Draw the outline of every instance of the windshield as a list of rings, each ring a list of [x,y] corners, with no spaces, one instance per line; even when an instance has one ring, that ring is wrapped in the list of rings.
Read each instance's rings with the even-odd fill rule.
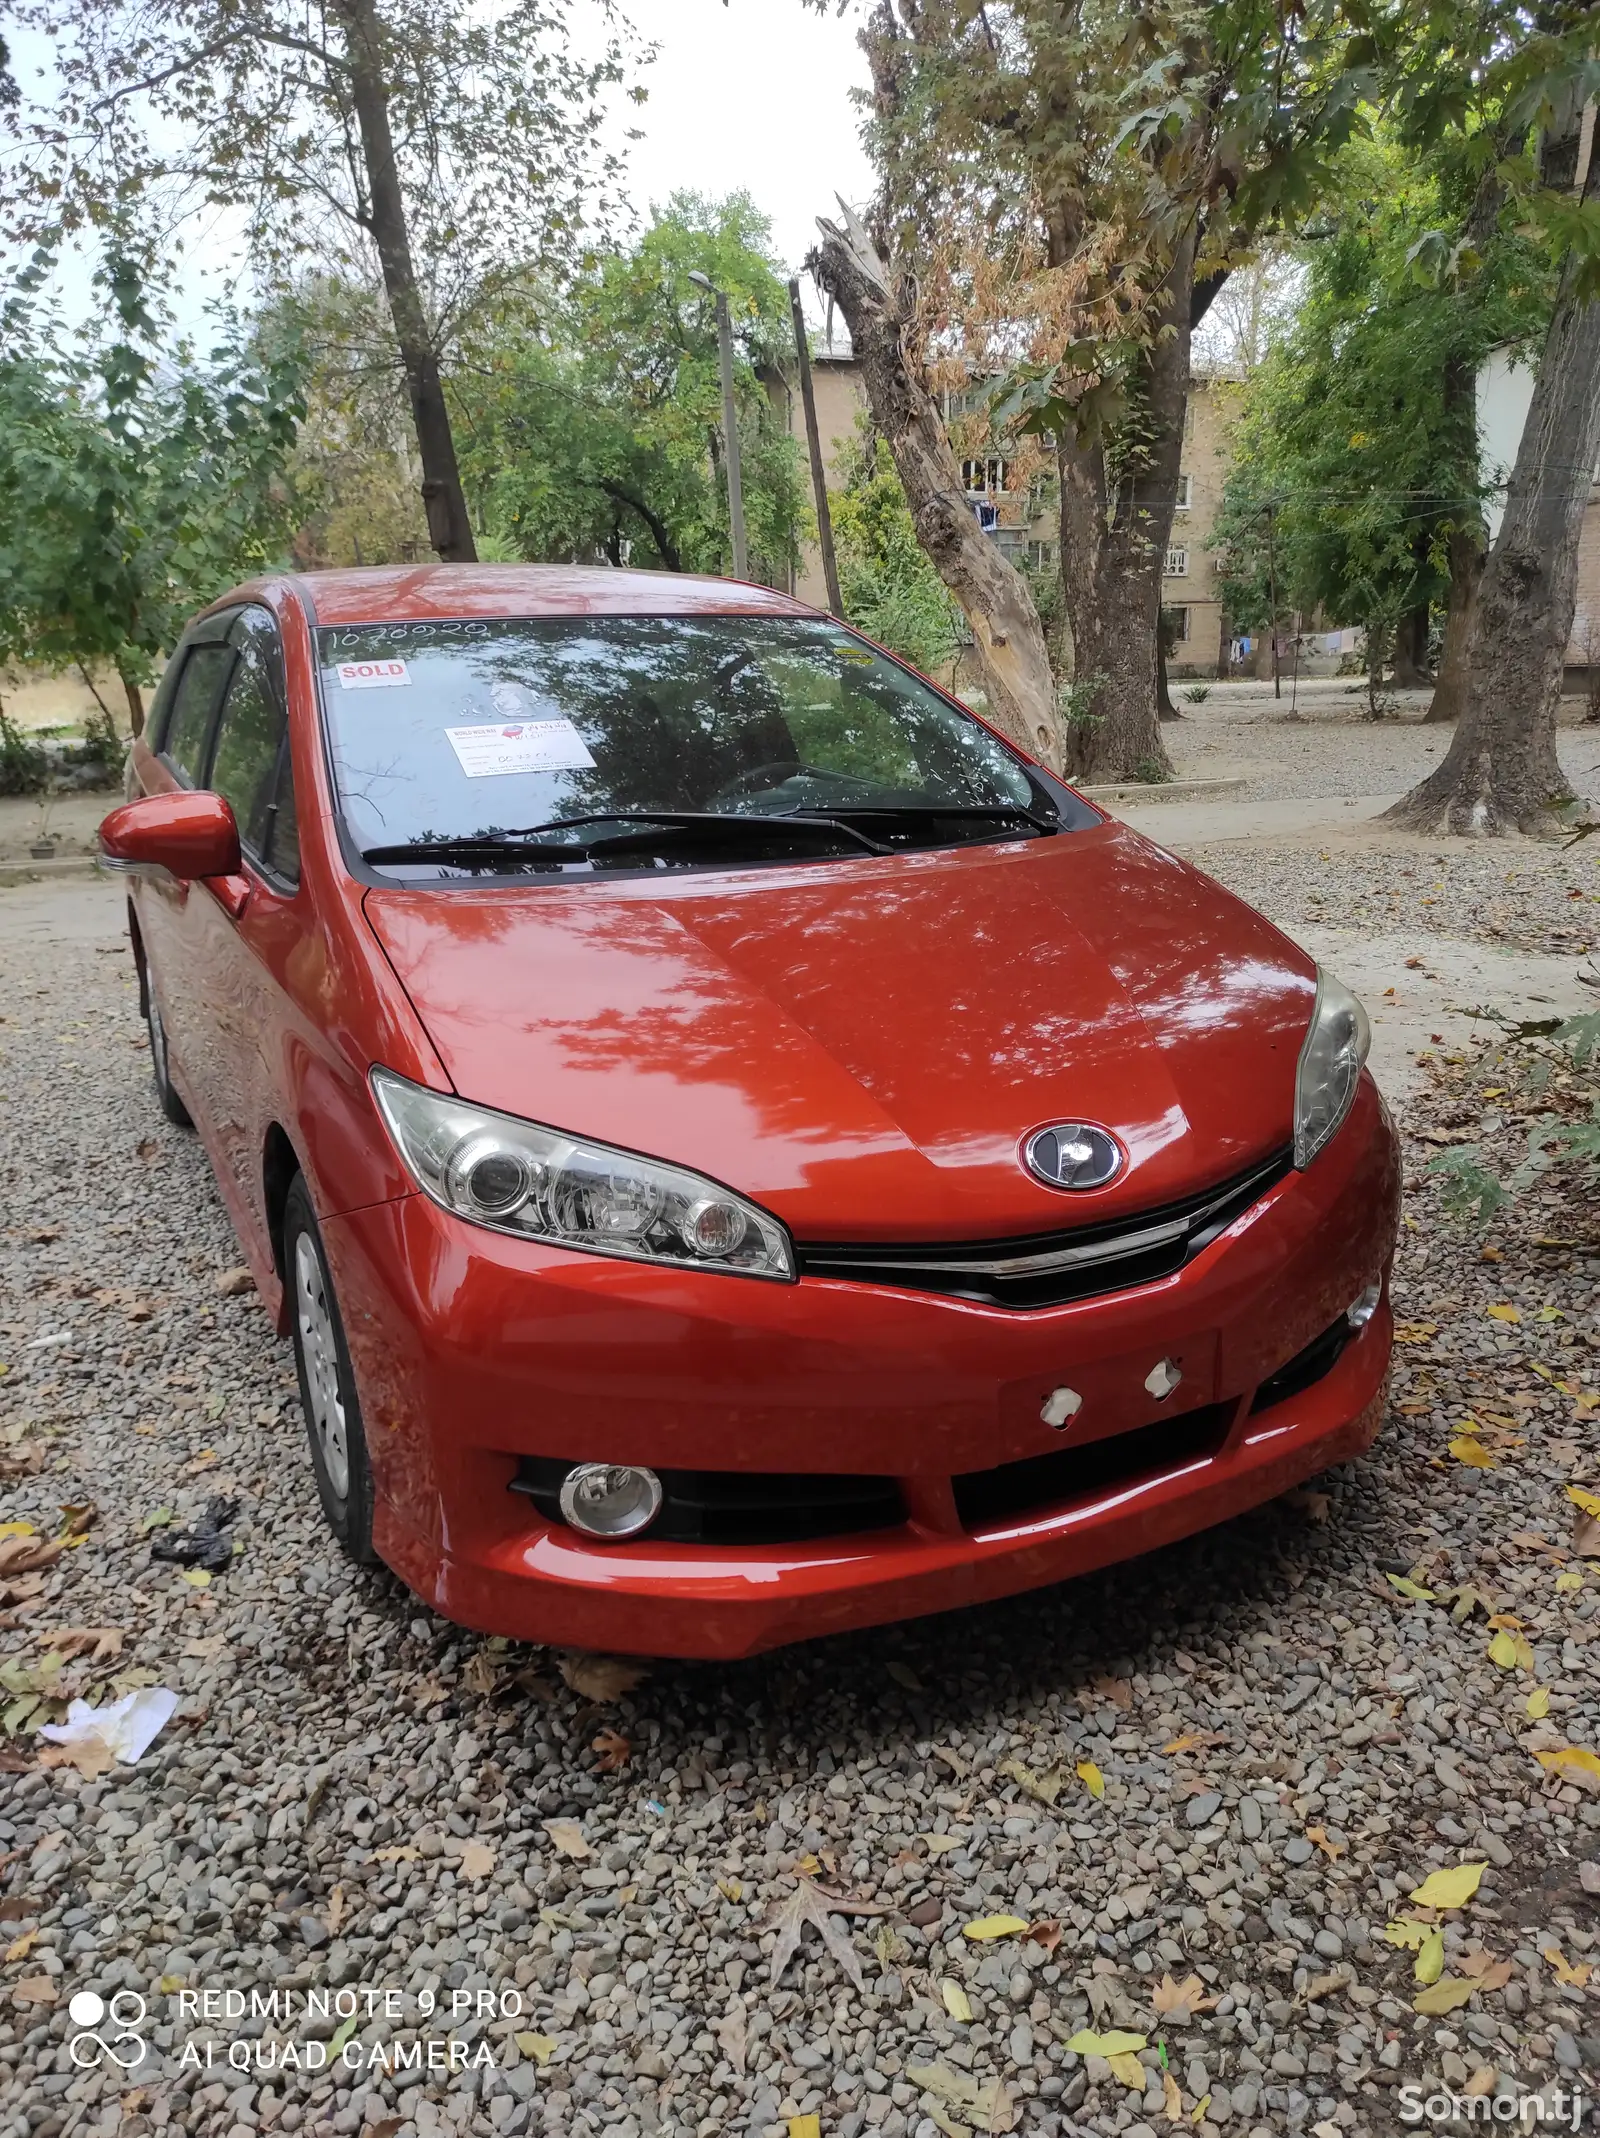
[[[1005,811],[1076,823],[1067,792],[1043,780],[978,722],[841,627],[824,621],[707,616],[400,623],[327,628],[317,632],[323,698],[340,809],[357,849],[390,862],[395,847],[471,842],[597,816],[678,813],[747,817],[801,813],[970,811],[969,819],[929,818],[919,844],[1008,836]]]

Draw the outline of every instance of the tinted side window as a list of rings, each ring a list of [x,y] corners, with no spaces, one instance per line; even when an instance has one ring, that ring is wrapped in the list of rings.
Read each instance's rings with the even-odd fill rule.
[[[223,676],[234,655],[226,645],[207,644],[191,648],[180,676],[161,745],[162,754],[190,787],[199,785],[212,709]]]
[[[300,870],[296,804],[289,748],[286,739],[280,754],[276,802],[263,855],[277,875],[298,883]]]
[[[283,705],[261,647],[252,640],[241,648],[221,712],[209,783],[233,808],[243,845],[258,855],[263,854],[270,822],[285,723]]]

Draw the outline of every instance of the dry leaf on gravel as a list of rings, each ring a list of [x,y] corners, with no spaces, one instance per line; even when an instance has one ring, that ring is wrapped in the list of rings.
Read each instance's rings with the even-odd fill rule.
[[[1414,1904],[1443,1910],[1464,1908],[1476,1893],[1486,1865],[1483,1861],[1476,1861],[1433,1871],[1408,1897]]]
[[[496,1857],[494,1847],[479,1841],[469,1841],[464,1846],[461,1859],[460,1872],[464,1878],[475,1881],[488,1876],[494,1868]]]
[[[1306,1838],[1310,1840],[1317,1849],[1331,1861],[1337,1861],[1339,1857],[1347,1853],[1347,1843],[1330,1838],[1325,1828],[1318,1826],[1306,1828]]]
[[[593,1850],[584,1835],[580,1823],[574,1819],[556,1818],[543,1821],[544,1829],[559,1855],[581,1860],[593,1856]]]
[[[971,2023],[973,2016],[972,2006],[964,1986],[952,1978],[942,1978],[939,1987],[944,2008],[951,2019],[960,2024]]]
[[[1047,1954],[1053,1953],[1061,1941],[1064,1929],[1062,1921],[1058,1919],[1043,1919],[1030,1925],[1026,1934],[1029,1940],[1040,1945]]]
[[[54,1979],[48,1975],[24,1978],[15,1984],[12,1991],[14,2002],[47,2005],[57,2002],[57,1992]]]
[[[1600,1758],[1592,1751],[1580,1747],[1566,1746],[1550,1750],[1536,1750],[1534,1756],[1550,1775],[1596,1793],[1600,1793]]]
[[[975,1942],[989,1942],[1026,1933],[1029,1926],[1024,1919],[1015,1915],[1001,1913],[971,1920],[963,1926],[964,1937]]]
[[[859,1991],[864,1985],[861,1964],[847,1933],[832,1918],[837,1915],[875,1916],[889,1912],[885,1904],[832,1894],[815,1885],[808,1877],[799,1876],[794,1892],[771,1903],[766,1920],[768,1926],[776,1929],[777,1936],[771,1959],[771,1978],[775,1986],[780,1983],[788,1965],[799,1949],[802,1931],[808,1922],[817,1929],[827,1950]]]
[[[1475,1981],[1446,1976],[1421,1991],[1413,2001],[1413,2008],[1420,2013],[1432,2016],[1441,2016],[1457,2009],[1468,2002],[1478,1989],[1480,1985]]]
[[[1043,1773],[1031,1769],[1018,1760],[1013,1759],[1005,1761],[998,1770],[1001,1776],[1014,1780],[1025,1794],[1050,1807],[1054,1806],[1065,1782],[1065,1772],[1059,1767],[1053,1767]]]
[[[1592,1971],[1588,1963],[1569,1963],[1557,1945],[1541,1947],[1541,1955],[1563,1985],[1582,1989],[1588,1984]]]
[[[1197,1974],[1190,1973],[1182,1983],[1177,1983],[1168,1972],[1152,1994],[1152,2005],[1157,2014],[1166,2017],[1187,2019],[1214,2007],[1219,1999],[1205,1995],[1205,1984]]]
[[[1169,2122],[1177,2123],[1183,2120],[1182,2096],[1176,2080],[1170,2069],[1163,2069],[1162,2078],[1164,2112]]]
[[[1332,1497],[1328,1493],[1309,1488],[1295,1488],[1281,1495],[1283,1503],[1305,1514],[1309,1520],[1319,1525],[1327,1523],[1331,1515]]]
[[[647,1665],[625,1658],[583,1653],[559,1656],[557,1663],[561,1676],[572,1691],[598,1704],[607,1704],[618,1700],[634,1689],[649,1676]]]
[[[124,1629],[113,1627],[78,1627],[39,1635],[39,1639],[46,1648],[68,1659],[86,1655],[91,1662],[112,1661],[121,1654],[125,1639]]]
[[[1099,2056],[1108,2060],[1114,2056],[1133,2053],[1147,2046],[1147,2035],[1123,2030],[1110,2030],[1103,2034],[1086,2029],[1073,2034],[1066,2043],[1068,2050],[1083,2056]]]
[[[214,1289],[219,1296],[227,1297],[240,1296],[254,1290],[254,1280],[248,1268],[241,1266],[236,1266],[219,1273],[214,1282]]]
[[[1131,1712],[1133,1701],[1133,1689],[1128,1680],[1104,1674],[1097,1674],[1091,1680],[1092,1690],[1122,1712]]]
[[[1091,1797],[1097,1800],[1103,1799],[1105,1794],[1105,1782],[1103,1774],[1097,1764],[1092,1761],[1080,1761],[1076,1767],[1077,1774],[1084,1783]]]
[[[1536,1687],[1529,1694],[1525,1703],[1525,1713],[1529,1720],[1540,1721],[1548,1717],[1550,1698],[1549,1689],[1545,1687]]]
[[[718,2040],[729,2063],[737,2075],[744,2076],[746,2068],[747,2038],[747,2017],[742,2004],[735,2004],[723,2017],[713,2022],[712,2031]]]
[[[613,1729],[607,1728],[599,1732],[591,1743],[591,1750],[596,1754],[596,1765],[601,1772],[617,1772],[626,1766],[632,1755],[633,1747],[630,1739]]]
[[[46,1540],[32,1536],[12,1535],[0,1539],[0,1583],[41,1571],[53,1565],[66,1547],[60,1540]]]
[[[1445,1957],[1442,1931],[1436,1926],[1429,1930],[1420,1945],[1414,1965],[1414,1978],[1419,1985],[1426,1986],[1438,1981],[1443,1974]]]

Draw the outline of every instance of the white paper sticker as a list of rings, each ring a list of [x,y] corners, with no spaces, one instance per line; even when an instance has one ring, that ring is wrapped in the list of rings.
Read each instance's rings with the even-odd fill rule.
[[[341,689],[354,689],[407,686],[411,682],[405,660],[391,658],[338,663],[337,673]]]
[[[594,767],[594,759],[571,721],[564,719],[500,723],[447,728],[446,733],[466,777],[473,778]]]

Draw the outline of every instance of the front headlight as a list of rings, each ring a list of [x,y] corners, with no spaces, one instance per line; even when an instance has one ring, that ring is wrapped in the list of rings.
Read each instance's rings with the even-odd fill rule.
[[[424,1089],[376,1065],[370,1073],[374,1096],[402,1160],[423,1191],[448,1211],[493,1230],[573,1249],[627,1259],[794,1282],[794,1260],[785,1229],[769,1215],[705,1176],[616,1149],[579,1139]]]
[[[1353,1100],[1361,1068],[1366,1061],[1371,1038],[1369,1020],[1359,1000],[1334,976],[1319,968],[1317,990],[1311,1023],[1300,1054],[1296,1081],[1293,1160],[1297,1168],[1306,1167],[1339,1128]]]

